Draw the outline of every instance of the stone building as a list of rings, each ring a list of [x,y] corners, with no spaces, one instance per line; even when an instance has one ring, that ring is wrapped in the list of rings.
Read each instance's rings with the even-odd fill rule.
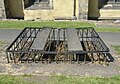
[[[0,19],[16,19],[33,20],[39,19],[42,20],[76,20],[93,19],[116,19],[120,18],[120,0],[0,0]]]

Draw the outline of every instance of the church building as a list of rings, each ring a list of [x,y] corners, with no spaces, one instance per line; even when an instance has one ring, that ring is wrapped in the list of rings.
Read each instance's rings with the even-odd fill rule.
[[[0,0],[0,19],[15,19],[32,20],[38,20],[36,19],[43,20],[77,20],[88,20],[105,19],[120,19],[120,0]]]

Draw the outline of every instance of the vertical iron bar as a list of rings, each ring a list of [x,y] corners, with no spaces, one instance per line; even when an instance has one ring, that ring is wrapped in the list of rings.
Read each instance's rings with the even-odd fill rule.
[[[53,30],[54,42],[55,40],[55,29],[53,29]]]
[[[65,29],[63,29],[63,34],[64,42],[66,38],[65,35]]]
[[[77,55],[77,61],[79,65],[79,55]],[[80,53],[80,55],[81,55],[81,54]]]
[[[87,55],[85,53],[84,62],[86,65],[86,59]]]
[[[9,56],[8,54],[10,53],[6,52],[7,58],[8,63],[10,63]]]
[[[12,53],[13,57],[14,63],[16,63],[15,53]]]
[[[10,60],[14,60],[13,59],[11,55],[11,53],[9,53],[10,57]]]

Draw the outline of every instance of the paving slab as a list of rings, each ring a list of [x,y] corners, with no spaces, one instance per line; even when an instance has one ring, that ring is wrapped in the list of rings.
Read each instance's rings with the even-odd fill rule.
[[[67,28],[66,31],[66,36],[68,44],[68,50],[72,51],[79,50],[83,50],[82,46],[79,39],[77,35],[77,30],[74,28]]]
[[[34,41],[31,47],[31,49],[44,50],[45,45],[49,36],[49,34],[51,30],[50,28],[46,28],[42,30],[38,32],[38,33],[35,40]]]

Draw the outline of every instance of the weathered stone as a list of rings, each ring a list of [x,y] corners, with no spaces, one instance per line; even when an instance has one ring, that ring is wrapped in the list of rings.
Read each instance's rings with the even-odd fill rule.
[[[4,0],[0,0],[0,19],[5,19],[6,17],[5,8],[4,4]]]
[[[78,19],[80,20],[83,19],[87,19],[88,17],[88,0],[79,0],[79,15]]]

